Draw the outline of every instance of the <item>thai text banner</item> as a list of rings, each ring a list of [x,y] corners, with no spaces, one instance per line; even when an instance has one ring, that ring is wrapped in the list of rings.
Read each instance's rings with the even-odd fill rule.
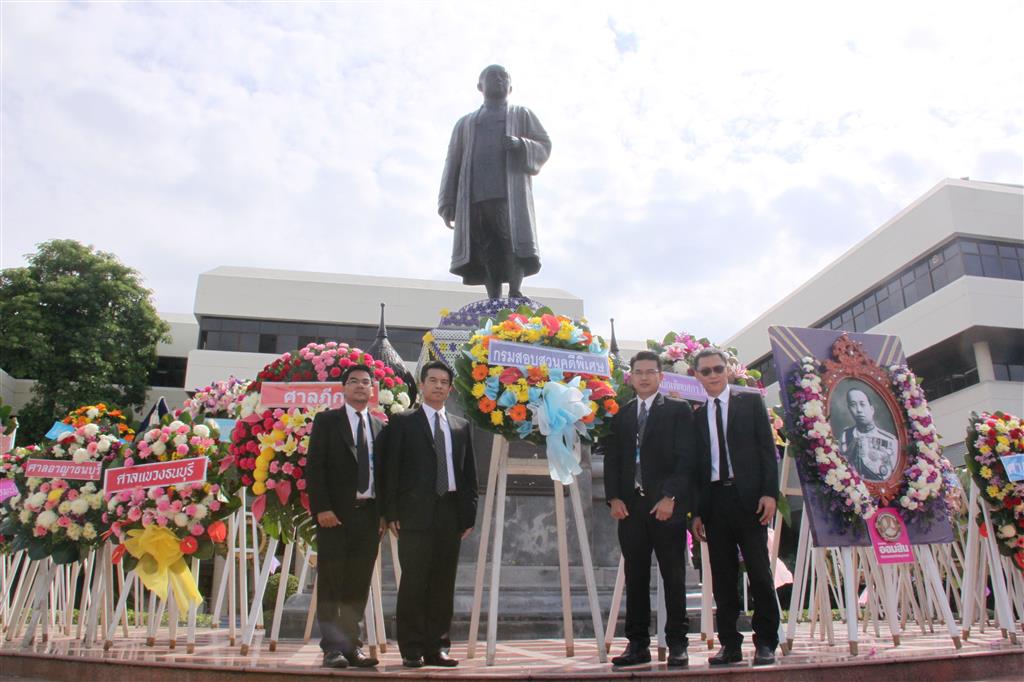
[[[492,339],[489,344],[488,363],[494,365],[514,366],[523,369],[545,365],[549,369],[555,369],[576,374],[587,374],[608,377],[611,373],[608,355],[559,349],[548,347]]]
[[[144,489],[158,486],[181,485],[205,481],[208,458],[198,457],[171,461],[108,469],[104,474],[104,491],[109,493],[135,489]]]
[[[26,477],[35,478],[57,478],[69,480],[82,480],[91,481],[100,480],[102,474],[101,469],[101,463],[93,461],[77,463],[72,461],[36,459],[27,459],[24,471]]]
[[[703,387],[695,377],[667,372],[663,372],[659,392],[667,396],[677,398],[701,402],[707,402],[707,394]],[[762,393],[759,388],[743,386],[732,384],[729,391]]]
[[[344,405],[343,385],[339,382],[262,382],[260,400],[263,408],[312,408],[316,407],[339,408]]]

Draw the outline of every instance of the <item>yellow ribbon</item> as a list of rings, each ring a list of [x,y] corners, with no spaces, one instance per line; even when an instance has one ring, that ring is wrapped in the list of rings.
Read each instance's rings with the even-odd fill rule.
[[[168,583],[173,591],[176,603],[182,606],[202,603],[202,598],[194,578],[184,560],[179,541],[173,532],[164,527],[153,525],[141,530],[128,530],[129,539],[124,542],[125,549],[134,557],[139,560],[135,570],[145,586],[156,594],[162,599],[166,600]]]

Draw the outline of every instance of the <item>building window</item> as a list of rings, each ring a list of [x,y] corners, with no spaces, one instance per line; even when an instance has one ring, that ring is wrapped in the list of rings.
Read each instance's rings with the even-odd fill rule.
[[[998,381],[1024,382],[1024,330],[1000,330],[989,342],[989,346],[992,359],[995,378]]]
[[[971,335],[967,333],[961,333],[915,354],[908,359],[908,364],[920,380],[928,400],[934,400],[958,391],[975,384],[979,381]]]
[[[1024,244],[1009,243],[958,237],[915,262],[898,274],[880,284],[877,289],[852,301],[812,326],[819,328],[863,332],[868,330],[952,282],[965,275],[1018,280],[1024,279]]]
[[[184,388],[187,362],[187,358],[158,356],[155,368],[150,371],[148,382],[149,386],[162,387],[171,387]]]
[[[768,354],[748,367],[761,373],[761,381],[764,386],[770,386],[778,381],[777,370],[774,358],[772,354]]]
[[[276,354],[292,352],[313,342],[322,343],[334,340],[365,349],[375,341],[378,325],[329,324],[288,321],[203,317],[200,320],[199,349]],[[413,361],[418,359],[422,344],[422,337],[427,329],[409,328],[389,328],[389,341],[404,360]]]

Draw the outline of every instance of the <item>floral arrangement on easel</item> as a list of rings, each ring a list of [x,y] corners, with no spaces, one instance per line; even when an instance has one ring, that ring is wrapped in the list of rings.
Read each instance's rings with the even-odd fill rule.
[[[992,528],[1000,553],[1011,558],[1019,570],[1024,571],[1024,481],[1012,481],[1001,458],[1016,455],[1024,455],[1024,425],[1019,417],[999,411],[992,413],[971,413],[965,441],[967,448],[966,465],[979,490],[981,496],[988,504]]]

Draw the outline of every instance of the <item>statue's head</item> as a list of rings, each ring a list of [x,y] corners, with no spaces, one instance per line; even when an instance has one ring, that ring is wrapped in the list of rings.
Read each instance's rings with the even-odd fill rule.
[[[478,84],[478,89],[487,99],[504,99],[511,91],[511,77],[503,66],[494,64],[487,67],[480,73]]]

